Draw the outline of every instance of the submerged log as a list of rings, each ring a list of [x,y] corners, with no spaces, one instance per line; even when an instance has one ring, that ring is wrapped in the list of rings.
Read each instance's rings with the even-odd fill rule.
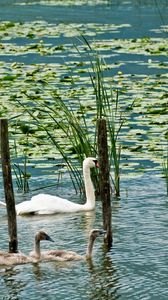
[[[100,175],[100,196],[102,201],[103,219],[103,224],[104,228],[107,232],[106,236],[105,237],[105,242],[107,245],[109,249],[112,245],[112,239],[113,241],[112,232],[112,227],[111,222],[112,224],[111,203],[110,183],[109,174],[110,174],[109,169],[108,149],[107,142],[107,135],[106,120],[104,119],[100,119],[97,121],[98,133],[98,147],[99,163],[100,167],[99,171]]]
[[[18,252],[17,229],[16,214],[15,207],[15,203],[13,187],[11,171],[10,158],[9,144],[8,135],[8,123],[7,119],[0,119],[0,142],[1,156],[2,170],[4,186],[5,199],[6,203],[8,222],[9,243],[9,252]]]

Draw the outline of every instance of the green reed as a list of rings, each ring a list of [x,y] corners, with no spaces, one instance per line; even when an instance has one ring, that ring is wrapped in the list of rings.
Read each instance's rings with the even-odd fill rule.
[[[85,157],[92,156],[97,156],[97,132],[96,123],[97,119],[104,118],[106,119],[108,131],[108,139],[110,163],[112,169],[114,186],[116,195],[119,196],[120,192],[120,169],[121,147],[119,140],[119,134],[126,119],[121,111],[119,103],[119,95],[118,91],[113,91],[111,84],[105,76],[104,73],[108,68],[104,60],[96,53],[92,50],[90,45],[87,40],[83,36],[83,41],[87,49],[84,54],[89,59],[90,67],[87,71],[91,82],[87,85],[92,87],[95,100],[93,98],[92,117],[88,116],[87,106],[84,106],[79,99],[75,99],[75,104],[68,100],[63,99],[58,90],[52,91],[51,96],[51,101],[39,101],[35,99],[31,108],[22,103],[19,99],[15,99],[31,117],[34,122],[46,133],[46,137],[54,146],[66,164],[74,187],[76,191],[84,191],[84,185],[81,173],[82,164]],[[93,172],[92,176],[96,187],[98,182],[97,173]],[[43,121],[43,115],[45,116],[45,120],[49,120],[48,124]],[[77,47],[76,48],[82,57],[83,53],[81,54]],[[39,119],[37,111],[38,111],[41,117]]]
[[[47,139],[54,145],[56,149],[59,153],[66,164],[75,190],[83,193],[84,189],[84,185],[83,178],[81,172],[82,164],[85,157],[92,156],[96,155],[93,144],[90,138],[89,129],[87,125],[86,118],[84,113],[82,113],[81,105],[80,102],[78,107],[82,114],[82,117],[79,119],[70,104],[66,103],[59,97],[56,91],[52,93],[52,100],[54,100],[54,104],[46,103],[41,103],[40,108],[38,102],[36,108],[34,109],[39,111],[42,114],[47,115],[47,119],[52,120],[52,126],[49,126],[41,121],[33,112],[33,108],[31,110],[18,100],[17,101],[32,118],[38,125],[46,134]],[[96,184],[96,177],[93,173],[93,178]]]
[[[56,126],[63,134],[65,142],[62,143],[58,135],[58,140],[56,143],[56,136],[53,141],[53,135],[52,137],[48,131],[48,134],[55,144],[59,152],[62,156],[64,160],[67,164],[70,171],[70,175],[74,186],[76,190],[78,189],[83,192],[84,188],[83,179],[77,165],[74,162],[75,158],[77,160],[81,168],[82,168],[83,161],[85,157],[96,156],[95,145],[94,147],[93,142],[90,137],[89,128],[87,125],[86,116],[82,109],[82,105],[78,101],[78,112],[80,112],[81,117],[79,118],[76,113],[76,110],[72,107],[70,103],[65,103],[59,96],[58,98],[54,91],[52,95],[55,102],[54,106],[45,105],[48,111],[48,114],[50,118]],[[96,185],[95,178],[94,180]],[[74,182],[73,177],[75,180]]]
[[[106,64],[105,60],[101,58],[99,54],[94,52],[90,44],[84,36],[82,36],[82,41],[88,48],[86,55],[88,55],[91,67],[89,74],[91,82],[93,87],[96,100],[96,118],[99,119],[103,118],[106,119],[108,132],[108,142],[110,166],[113,174],[112,179],[114,185],[115,195],[118,196],[120,195],[120,169],[121,149],[121,145],[119,141],[119,135],[121,130],[127,119],[125,112],[122,112],[119,104],[119,90],[114,91],[111,83],[108,77],[103,74],[108,73],[108,67]],[[97,132],[95,132],[95,141],[97,138]]]
[[[108,131],[108,137],[109,153],[110,165],[112,168],[114,174],[114,178],[113,180],[116,197],[120,195],[120,167],[121,147],[119,144],[118,139],[120,131],[125,121],[120,112],[119,107],[119,95],[117,90],[115,97],[114,98],[113,93],[112,86],[106,82],[104,76],[103,69],[106,69],[106,65],[98,55],[93,63],[92,60],[92,73],[89,73],[96,97],[97,115],[97,120],[102,118],[106,119]]]
[[[15,176],[16,180],[16,184],[18,188],[18,190],[24,192],[24,193],[29,192],[29,180],[31,176],[31,175],[28,171],[28,166],[27,168],[28,162],[28,158],[27,153],[29,146],[29,137],[30,127],[28,126],[23,126],[21,131],[26,135],[25,146],[25,148],[23,152],[23,155],[21,164],[19,163],[13,163],[12,166],[13,172]],[[15,139],[14,138],[14,153],[17,158],[18,155],[17,143]],[[10,120],[14,119],[15,118],[11,118]],[[18,125],[17,121],[16,124]]]
[[[24,192],[24,193],[29,192],[29,179],[31,176],[26,170],[26,162],[24,159],[24,166],[22,170],[22,166],[21,168],[20,164],[13,164],[13,171],[15,175],[16,179],[16,184],[18,188],[18,190]]]

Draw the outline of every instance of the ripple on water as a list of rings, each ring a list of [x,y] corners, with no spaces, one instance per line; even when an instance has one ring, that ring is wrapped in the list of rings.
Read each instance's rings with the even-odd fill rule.
[[[144,176],[141,180],[137,179],[129,180],[129,190],[126,197],[123,189],[121,199],[113,202],[113,230],[114,242],[113,247],[110,252],[105,254],[101,237],[95,242],[93,261],[91,265],[85,262],[56,263],[45,263],[15,267],[7,270],[1,268],[0,277],[1,290],[5,300],[11,299],[28,300],[50,299],[53,300],[65,299],[70,300],[90,299],[99,300],[113,300],[119,299],[124,300],[128,299],[167,300],[168,296],[167,278],[168,274],[168,261],[167,257],[168,249],[167,237],[168,221],[166,198],[161,193],[156,181],[151,178]],[[101,205],[97,203],[96,213],[46,216],[41,217],[37,216],[27,218],[17,217],[18,231],[19,247],[23,252],[28,253],[33,248],[35,232],[41,228],[45,229],[52,237],[56,243],[42,242],[42,249],[62,248],[74,250],[81,254],[85,253],[89,232],[92,227],[102,227],[102,216]],[[7,219],[0,209],[1,218],[0,235],[2,240],[1,247],[3,249],[8,247],[7,225]]]

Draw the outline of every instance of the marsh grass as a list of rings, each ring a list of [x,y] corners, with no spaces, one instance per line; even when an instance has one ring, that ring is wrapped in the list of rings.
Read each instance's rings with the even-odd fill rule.
[[[14,174],[16,178],[16,184],[18,188],[18,190],[23,192],[25,193],[29,192],[30,188],[29,187],[29,180],[31,176],[31,175],[28,171],[27,164],[28,166],[28,162],[27,155],[28,154],[24,153],[23,161],[21,167],[20,163],[14,163],[12,166]]]
[[[85,52],[81,53],[77,47],[75,47],[78,52],[81,56],[85,55],[91,66],[87,70],[90,80],[88,84],[93,90],[93,106],[88,109],[80,100],[80,98],[72,102],[69,100],[63,99],[58,89],[51,92],[52,100],[43,101],[33,100],[33,106],[29,106],[25,104],[20,100],[15,98],[19,105],[23,107],[24,112],[28,113],[31,118],[42,131],[45,131],[46,135],[46,139],[52,143],[66,164],[75,190],[83,193],[84,189],[84,184],[81,171],[84,158],[90,156],[97,157],[97,119],[105,118],[107,123],[108,135],[109,159],[112,172],[112,181],[114,185],[114,190],[116,195],[119,196],[120,192],[120,169],[121,147],[119,140],[119,135],[126,118],[120,108],[119,101],[119,91],[113,91],[111,84],[104,75],[105,71],[107,71],[108,67],[103,59],[91,49],[89,42],[82,36],[82,41],[85,46]],[[95,188],[98,188],[98,179],[97,172],[93,170],[92,178],[94,182]],[[92,110],[91,114],[87,114],[89,109]],[[45,116],[44,120],[48,120],[48,122],[43,121],[43,116]],[[25,94],[28,99],[29,96]],[[40,117],[37,116],[39,112]]]
[[[81,117],[79,119],[76,115],[76,113],[73,109],[70,104],[66,103],[60,99],[58,100],[53,92],[53,98],[56,102],[57,107],[55,110],[53,107],[47,106],[48,111],[50,117],[57,126],[63,132],[66,142],[63,146],[61,142],[57,142],[57,148],[61,154],[64,160],[67,164],[70,172],[69,171],[74,186],[76,190],[80,190],[80,192],[84,192],[84,187],[83,178],[81,174],[81,170],[83,161],[86,157],[92,156],[96,156],[96,151],[95,146],[92,142],[92,140],[90,137],[89,128],[87,125],[86,116],[83,112]],[[94,171],[92,175],[94,182],[96,188],[96,180],[97,182],[96,176],[94,176],[95,172]],[[61,115],[62,116],[58,117],[58,111],[61,111]],[[81,105],[79,102],[79,109],[82,113]],[[78,160],[78,164],[74,164],[74,160]],[[66,154],[65,148],[67,148],[67,154]],[[80,170],[77,168],[80,164]],[[73,157],[74,159],[70,158]]]
[[[118,139],[121,128],[125,121],[125,118],[123,118],[119,111],[119,103],[118,90],[115,97],[113,95],[112,87],[109,83],[108,87],[104,79],[103,71],[102,67],[104,64],[99,56],[97,56],[94,65],[92,62],[93,74],[90,74],[91,81],[93,86],[96,97],[97,113],[97,119],[103,118],[107,121],[108,139],[108,143],[109,149],[108,151],[109,155],[110,165],[114,174],[113,180],[115,193],[116,197],[120,195],[120,167],[121,147],[119,144]]]
[[[24,126],[24,130],[21,131],[26,135],[24,152],[23,153],[22,162],[20,163],[13,163],[12,166],[13,172],[15,176],[16,180],[16,184],[19,191],[26,193],[29,192],[30,188],[29,187],[29,180],[31,176],[31,175],[28,171],[28,158],[27,153],[29,145],[29,126]],[[17,144],[16,140],[14,138],[14,154],[16,158],[18,157],[18,153]],[[16,122],[16,127],[18,124],[16,120]],[[10,119],[14,119],[16,118],[12,118]]]
[[[38,125],[46,134],[47,139],[53,144],[61,156],[64,162],[66,163],[73,186],[76,192],[80,191],[82,194],[84,191],[84,184],[82,175],[81,170],[83,161],[85,157],[92,156],[96,156],[95,148],[90,138],[89,128],[86,121],[84,112],[82,113],[82,117],[78,118],[74,109],[67,103],[65,104],[61,97],[58,97],[58,93],[56,91],[52,93],[52,100],[54,100],[54,104],[47,103],[43,104],[38,108],[38,102],[34,110],[38,110],[41,114],[45,114],[50,121],[52,121],[52,125],[50,127],[44,123],[34,114],[32,109],[28,109],[25,105],[18,100],[17,101],[32,118]],[[93,171],[93,179],[96,185],[97,177]],[[79,107],[80,111],[82,111],[80,103],[79,102]]]
[[[91,69],[89,73],[90,79],[93,87],[96,100],[96,114],[97,114],[96,118],[99,119],[103,118],[107,121],[108,137],[108,142],[109,164],[112,171],[112,180],[114,187],[114,191],[116,196],[120,196],[120,168],[121,150],[121,146],[119,142],[119,135],[122,128],[127,119],[126,114],[121,111],[119,104],[119,92],[117,89],[114,94],[113,88],[110,82],[110,79],[108,83],[107,80],[104,76],[105,71],[108,71],[108,67],[103,59],[96,53],[92,49],[89,43],[86,38],[82,36],[83,41],[88,47],[89,51],[88,54],[91,66]],[[95,139],[97,139],[97,132],[96,132]]]
[[[16,179],[16,183],[18,190],[25,193],[29,192],[29,178],[32,176],[29,173],[28,174],[24,165],[24,170],[22,170],[22,167],[18,164],[14,163],[16,164],[13,164],[13,171],[15,175]]]

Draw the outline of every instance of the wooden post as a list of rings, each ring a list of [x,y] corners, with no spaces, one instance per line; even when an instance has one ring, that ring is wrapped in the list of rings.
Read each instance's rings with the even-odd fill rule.
[[[110,190],[109,169],[108,150],[107,141],[107,137],[106,120],[104,119],[100,119],[97,121],[98,133],[98,150],[99,160],[100,170],[99,168],[100,176],[100,196],[102,201],[103,217],[103,224],[104,228],[107,232],[106,236],[105,237],[105,242],[107,245],[109,250],[111,248],[112,244],[112,238],[111,213],[111,203]]]
[[[9,252],[18,252],[17,229],[16,215],[15,206],[14,193],[13,188],[11,171],[10,158],[9,146],[8,135],[8,123],[7,119],[0,119],[0,134],[1,154],[2,170],[4,185],[4,189],[6,204],[8,220],[9,245]]]

